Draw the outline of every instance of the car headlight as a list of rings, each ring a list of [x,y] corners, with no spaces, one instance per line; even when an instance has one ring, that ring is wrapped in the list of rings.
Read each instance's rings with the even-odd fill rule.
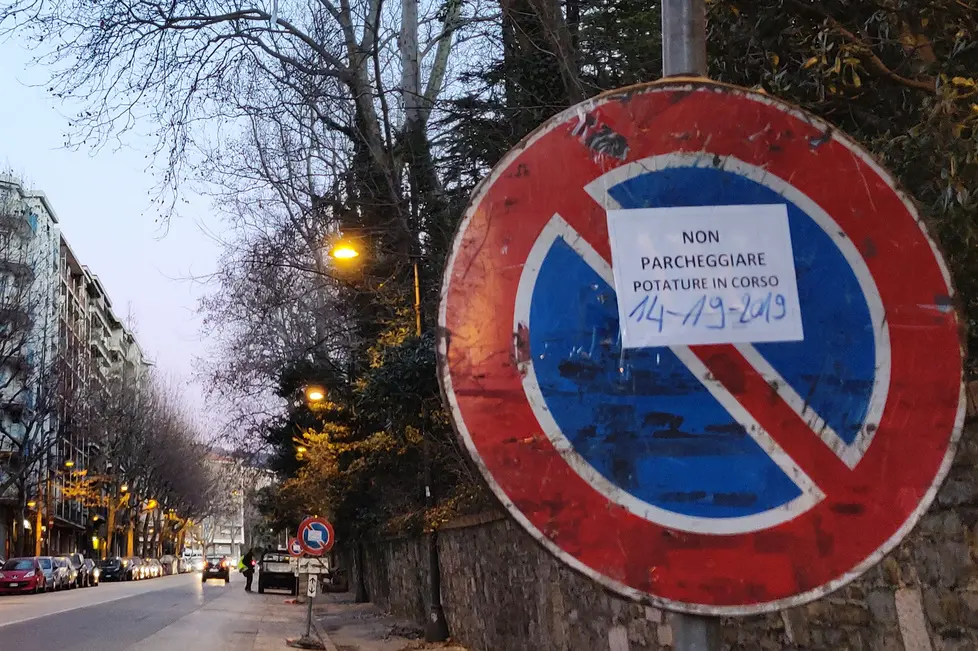
[[[28,571],[24,576],[24,578],[32,578],[35,576],[35,572],[33,571]]]
[[[4,579],[6,578],[3,572],[0,572],[0,579]]]

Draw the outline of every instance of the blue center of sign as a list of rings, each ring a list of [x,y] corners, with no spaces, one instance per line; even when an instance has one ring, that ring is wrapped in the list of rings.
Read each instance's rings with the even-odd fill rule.
[[[782,506],[800,495],[800,488],[785,474],[667,347],[621,351],[615,290],[562,239],[556,239],[544,259],[531,297],[529,342],[535,373],[549,412],[579,454],[606,479],[646,503],[681,515],[721,518],[754,515]],[[874,335],[869,310],[859,283],[838,247],[812,218],[766,186],[721,169],[689,167],[649,172],[624,181],[608,192],[624,208],[765,204],[786,203],[801,304],[805,341],[754,345],[758,351],[848,445],[855,439],[867,415],[875,374]]]
[[[308,527],[304,533],[304,540],[307,545],[314,547],[325,547],[328,543],[330,535],[328,530],[323,524],[316,522],[312,522]],[[318,540],[313,540],[312,532],[315,530],[319,535]]]

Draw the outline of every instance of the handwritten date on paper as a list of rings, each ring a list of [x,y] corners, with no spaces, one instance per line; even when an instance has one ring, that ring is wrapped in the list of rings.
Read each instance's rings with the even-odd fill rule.
[[[657,325],[658,332],[662,333],[668,320],[675,321],[679,327],[692,329],[701,328],[712,330],[745,327],[757,320],[770,323],[782,320],[788,315],[788,305],[786,297],[779,293],[768,292],[759,295],[744,294],[737,304],[727,304],[722,296],[702,294],[688,309],[675,309],[677,305],[668,305],[668,297],[663,297],[658,294],[645,294],[629,312],[628,319],[637,323],[650,322]]]

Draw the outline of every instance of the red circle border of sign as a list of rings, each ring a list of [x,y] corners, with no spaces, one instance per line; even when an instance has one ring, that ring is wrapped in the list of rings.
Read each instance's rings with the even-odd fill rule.
[[[963,356],[956,313],[945,308],[953,303],[953,286],[934,241],[929,237],[911,201],[870,156],[828,124],[778,99],[706,80],[674,79],[606,93],[557,115],[526,138],[505,157],[475,191],[455,237],[445,273],[439,316],[440,336],[437,349],[440,382],[458,434],[501,503],[532,536],[563,561],[621,595],[681,611],[717,615],[745,615],[777,610],[814,600],[858,577],[898,544],[926,511],[951,465],[964,420]],[[842,223],[839,203],[848,201],[849,219],[843,226],[867,264],[879,290],[890,324],[893,368],[887,401],[876,438],[852,474],[901,475],[887,500],[866,502],[882,533],[858,529],[844,533],[856,540],[848,560],[821,550],[847,541],[838,522],[845,521],[841,497],[826,499],[798,518],[761,532],[715,537],[672,530],[635,516],[601,496],[566,464],[543,434],[526,400],[517,366],[524,351],[512,328],[516,293],[526,254],[555,212],[566,218],[591,201],[574,226],[609,260],[604,211],[584,194],[583,186],[612,169],[654,155],[695,151],[735,157],[780,176]],[[646,122],[626,125],[644,136],[630,141],[626,159],[617,161],[585,148],[571,133],[590,117],[622,134],[632,102],[657,102],[657,111],[645,110]],[[759,544],[797,552],[802,541],[806,551],[818,549],[820,565],[814,568],[765,558]],[[865,232],[873,229],[851,215],[887,212],[894,240],[875,242]],[[891,313],[887,300],[900,291],[913,294],[932,310]],[[881,459],[891,446],[900,446],[910,463],[906,473],[881,473]],[[947,293],[921,297],[921,291],[895,287],[887,274],[945,288]],[[905,399],[920,391],[942,408],[939,413],[915,413]],[[724,142],[707,128],[719,117],[728,120],[728,131],[747,137]],[[846,486],[849,492],[884,490],[869,477]],[[906,367],[913,364],[949,368],[937,379]],[[778,586],[761,585],[756,576],[781,574],[787,578]],[[526,180],[554,168],[556,172],[525,192]],[[701,583],[684,579],[684,569],[714,576]],[[833,154],[839,166],[816,165],[816,155]],[[897,256],[890,250],[899,236],[913,239]],[[906,330],[923,325],[931,326],[916,342]],[[783,174],[785,167],[809,163],[802,174]],[[519,210],[519,218],[502,227],[503,215]],[[912,438],[919,431],[938,431],[932,439]],[[703,130],[685,120],[693,115],[705,121]],[[896,435],[887,433],[901,417],[906,420]],[[859,182],[866,192],[846,195]],[[646,542],[639,551],[625,539]]]
[[[306,518],[301,522],[297,531],[297,538],[300,546],[307,554],[318,557],[328,552],[332,549],[335,542],[335,535],[334,530],[330,522],[323,518],[312,516]],[[303,531],[314,523],[319,523],[324,525],[329,534],[329,540],[325,548],[318,550],[313,550],[306,546],[303,537]]]

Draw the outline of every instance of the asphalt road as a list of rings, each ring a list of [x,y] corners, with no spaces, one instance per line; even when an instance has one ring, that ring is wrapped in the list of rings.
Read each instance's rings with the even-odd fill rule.
[[[261,612],[263,601],[254,594],[245,593],[243,577],[235,576],[227,587],[222,580],[201,584],[200,574],[188,574],[129,583],[106,583],[95,588],[79,589],[51,594],[0,597],[0,651],[216,651],[249,648],[258,631],[255,614]]]

